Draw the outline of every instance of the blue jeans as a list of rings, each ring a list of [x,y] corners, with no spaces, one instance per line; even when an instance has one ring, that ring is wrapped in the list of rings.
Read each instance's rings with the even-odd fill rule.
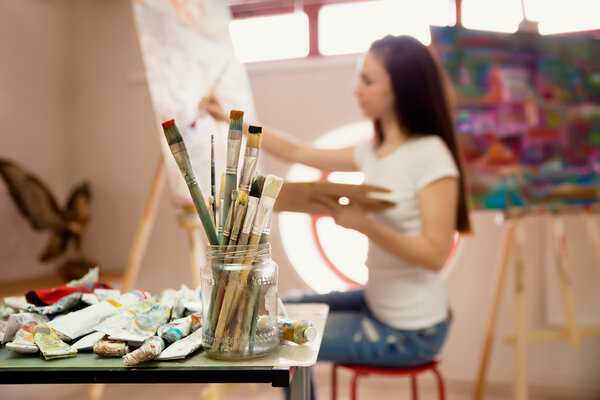
[[[400,330],[389,327],[375,318],[369,310],[364,297],[364,289],[358,289],[345,292],[336,292],[320,295],[305,295],[298,299],[284,301],[288,303],[325,303],[329,305],[330,309],[319,354],[319,361],[385,367],[407,367],[425,364],[430,361],[439,353],[447,335],[451,321],[450,317],[434,326],[417,330]]]
[[[392,328],[377,320],[369,310],[365,300],[364,289],[358,289],[345,292],[333,292],[321,295],[305,295],[298,299],[285,299],[284,303],[327,303],[330,308],[327,320],[323,339],[319,353],[319,361],[382,367],[407,367],[421,365],[431,361],[439,353],[447,335],[452,319],[450,312],[447,319],[431,327],[417,330],[401,330]],[[311,391],[314,399],[314,389],[311,383]]]

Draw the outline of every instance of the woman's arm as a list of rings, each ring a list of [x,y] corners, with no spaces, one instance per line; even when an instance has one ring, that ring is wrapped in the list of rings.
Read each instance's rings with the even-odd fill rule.
[[[319,149],[301,144],[297,142],[284,133],[273,128],[262,126],[261,143],[261,148],[270,154],[285,161],[293,163],[299,163],[325,171],[355,171],[358,169],[354,163],[352,147],[340,149]],[[227,122],[230,120],[216,99],[212,98],[213,99],[201,101],[199,108],[205,110],[214,118],[219,121]],[[244,133],[246,135],[249,124],[244,122]]]
[[[399,259],[438,272],[443,266],[451,248],[453,235],[455,230],[458,193],[458,179],[451,177],[447,177],[436,181],[419,190],[418,195],[419,206],[421,211],[422,231],[421,236],[409,236],[370,220],[356,205],[340,206],[331,202],[328,205],[337,224],[350,229],[354,229],[364,234],[377,245]]]
[[[262,126],[261,143],[261,148],[270,154],[285,161],[292,163],[299,163],[325,171],[356,171],[357,168],[354,162],[353,153],[353,148],[349,147],[340,149],[320,149],[304,145],[297,142],[284,133],[273,128]],[[244,133],[247,133],[247,129],[249,124],[244,123]]]

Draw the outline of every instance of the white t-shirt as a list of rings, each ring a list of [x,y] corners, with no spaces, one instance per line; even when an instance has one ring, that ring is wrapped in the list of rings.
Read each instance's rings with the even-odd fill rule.
[[[356,165],[365,173],[365,183],[388,188],[391,192],[377,195],[376,197],[394,201],[396,206],[383,212],[369,215],[372,220],[410,236],[417,236],[421,234],[421,218],[417,195],[418,190],[443,177],[458,177],[459,173],[451,153],[441,138],[433,135],[409,139],[392,153],[378,160],[373,142],[361,143],[354,150],[354,158]],[[369,247],[367,263],[369,277],[365,289],[366,300],[372,313],[380,320],[393,328],[413,330],[433,326],[446,318],[448,309],[443,281],[440,274],[424,268],[412,265],[393,256],[369,240]],[[439,205],[443,206],[442,198]]]

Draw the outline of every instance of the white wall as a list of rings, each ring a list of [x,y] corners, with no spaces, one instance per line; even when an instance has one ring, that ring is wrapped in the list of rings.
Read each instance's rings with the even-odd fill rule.
[[[93,219],[86,237],[85,252],[99,259],[104,270],[123,270],[159,155],[158,140],[148,89],[140,78],[143,68],[137,45],[129,2],[122,0],[70,0],[65,11],[61,1],[12,1],[0,2],[0,14],[11,16],[9,25],[0,25],[1,49],[29,50],[24,61],[12,59],[0,71],[0,113],[3,122],[20,117],[20,132],[0,135],[0,155],[20,158],[49,182],[62,200],[68,188],[84,178],[91,180],[93,192]],[[263,123],[273,125],[309,142],[331,129],[361,119],[351,93],[355,80],[355,60],[353,56],[313,61],[288,61],[249,66],[249,74],[258,112]],[[494,224],[492,213],[473,215],[475,235],[465,240],[447,280],[450,297],[456,320],[444,352],[443,369],[448,380],[474,380],[500,247],[501,228]],[[191,282],[186,237],[175,221],[175,213],[164,194],[138,286],[153,292]],[[585,339],[581,349],[572,352],[566,343],[537,344],[530,351],[530,376],[532,384],[600,390],[597,376],[600,340]],[[4,279],[40,273],[45,267],[36,265],[34,255],[41,251],[43,241],[19,217],[2,186],[0,193],[0,266]],[[533,327],[544,323],[545,303],[543,277],[544,247],[541,222],[533,220],[527,227],[530,313]],[[501,338],[512,330],[512,281],[510,276],[505,290],[489,377],[492,382],[512,381],[513,358],[509,347],[501,343]],[[283,253],[274,225],[274,258],[280,266],[280,291],[284,293],[292,288],[306,289]],[[265,156],[265,170],[285,177],[288,166]],[[578,250],[573,268],[592,265],[591,255]],[[43,29],[29,32],[26,23],[33,17]],[[583,241],[581,231],[575,225],[571,231],[575,242]],[[40,144],[33,156],[29,149],[34,142]],[[59,39],[67,33],[69,38],[62,45]],[[67,118],[72,127],[63,129]],[[18,103],[12,98],[24,96]]]
[[[48,186],[61,206],[65,203],[70,187],[67,177],[66,141],[67,117],[65,108],[66,56],[66,25],[65,2],[61,0],[35,1],[5,0],[0,2],[0,122],[2,126],[0,137],[0,158],[10,159],[34,174]],[[0,186],[0,280],[9,281],[31,276],[46,275],[52,272],[54,264],[41,264],[37,258],[43,252],[50,235],[46,232],[35,231],[20,214],[8,193],[7,187],[2,180]]]

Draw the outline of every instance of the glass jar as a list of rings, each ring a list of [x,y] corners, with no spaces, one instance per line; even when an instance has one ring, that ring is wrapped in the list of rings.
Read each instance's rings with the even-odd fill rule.
[[[202,269],[203,336],[202,341],[203,347],[209,357],[229,360],[253,358],[269,354],[274,351],[279,343],[279,335],[277,323],[277,290],[278,266],[271,258],[270,243],[253,246],[228,246],[225,250],[219,246],[208,246],[207,262]]]

